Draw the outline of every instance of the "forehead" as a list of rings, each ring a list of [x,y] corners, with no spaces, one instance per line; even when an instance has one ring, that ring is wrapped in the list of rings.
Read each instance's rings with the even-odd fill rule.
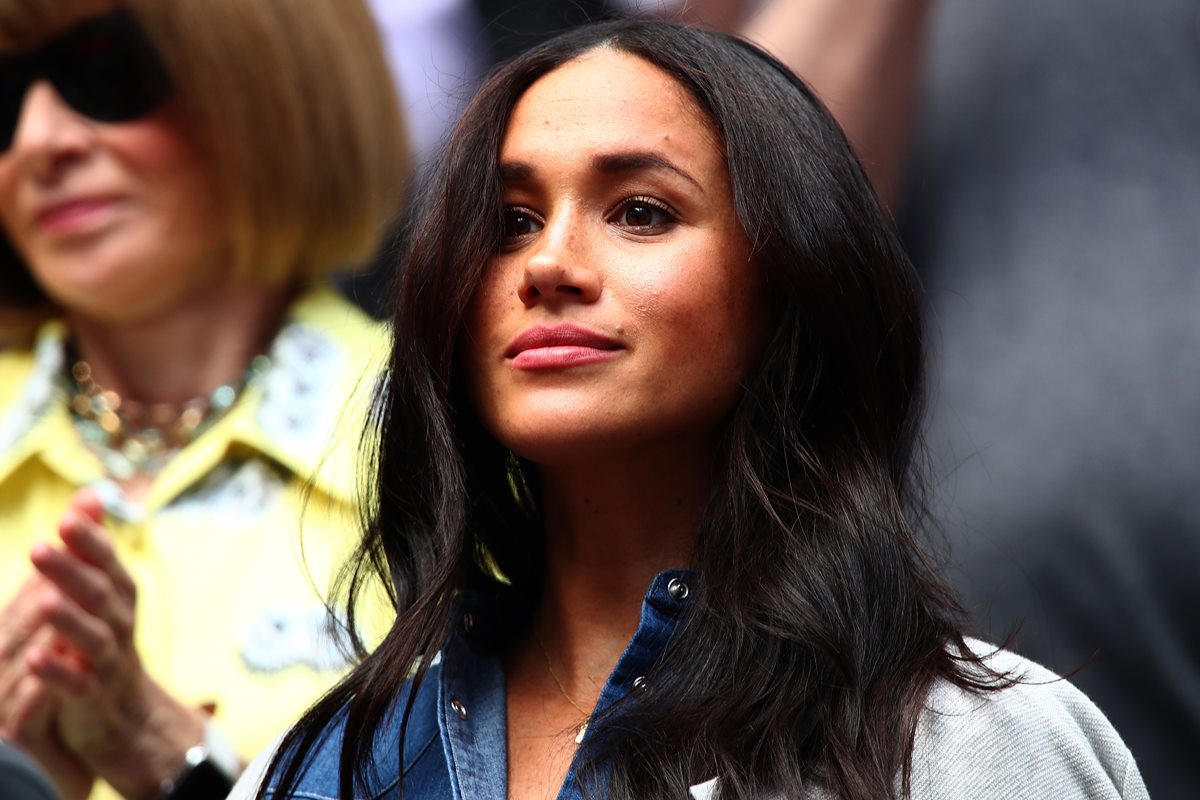
[[[663,148],[683,157],[723,160],[712,124],[688,91],[662,70],[639,57],[612,49],[598,49],[583,55],[547,73],[530,86],[514,108],[501,148],[501,160],[520,160],[571,153],[590,154],[606,150]]]

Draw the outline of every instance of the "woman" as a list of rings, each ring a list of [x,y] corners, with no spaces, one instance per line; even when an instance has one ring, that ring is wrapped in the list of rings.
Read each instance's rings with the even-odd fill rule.
[[[376,507],[351,579],[384,567],[399,615],[383,643],[285,736],[259,787],[258,797],[675,798],[688,797],[1145,797],[1132,758],[1097,710],[1071,687],[1033,665],[964,638],[958,609],[918,548],[915,458],[922,357],[918,301],[909,266],[842,135],[804,85],[767,55],[730,37],[661,24],[624,22],[580,29],[514,60],[487,81],[456,128],[417,222],[398,299],[395,342],[379,414]],[[250,769],[233,797],[249,797],[260,777]]]
[[[356,407],[345,402],[379,354],[380,329],[323,286],[330,271],[369,257],[404,188],[403,135],[388,72],[367,11],[360,2],[263,0],[0,1],[0,220],[14,255],[0,276],[0,313],[10,345],[0,355],[0,586],[11,600],[0,616],[0,732],[38,758],[65,798],[82,798],[105,783],[128,798],[225,796],[242,754],[252,754],[339,675],[345,662],[330,636],[321,594],[345,533],[355,521]]]

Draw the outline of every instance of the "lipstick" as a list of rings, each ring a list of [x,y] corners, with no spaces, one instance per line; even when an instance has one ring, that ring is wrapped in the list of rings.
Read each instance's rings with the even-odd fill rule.
[[[514,338],[504,353],[504,357],[510,360],[513,367],[525,371],[559,370],[579,366],[604,362],[612,358],[624,348],[619,342],[596,331],[568,323],[563,323],[553,326],[533,326]]]
[[[97,196],[74,198],[52,203],[42,208],[35,216],[36,226],[44,233],[61,236],[88,232],[106,220],[115,203],[112,197]]]

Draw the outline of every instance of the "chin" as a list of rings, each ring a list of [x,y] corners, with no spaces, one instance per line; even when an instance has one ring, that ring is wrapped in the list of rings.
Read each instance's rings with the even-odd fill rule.
[[[607,464],[622,470],[631,464],[657,462],[664,456],[683,453],[689,458],[695,457],[697,444],[706,449],[711,443],[711,436],[691,430],[675,430],[662,425],[639,425],[628,427],[578,424],[564,429],[542,429],[536,432],[528,431],[523,435],[506,436],[500,439],[512,452],[540,467],[559,468],[587,468]]]
[[[636,438],[627,432],[579,423],[562,426],[543,425],[533,429],[506,432],[497,438],[509,449],[522,458],[540,466],[567,466],[592,463],[617,456],[631,449]]]

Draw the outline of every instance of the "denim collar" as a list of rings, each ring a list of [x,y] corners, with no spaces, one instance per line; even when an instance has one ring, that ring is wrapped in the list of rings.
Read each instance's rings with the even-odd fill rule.
[[[459,624],[442,652],[437,697],[437,722],[455,800],[504,800],[507,794],[507,736],[505,676],[495,645],[499,610],[495,598],[471,591],[461,598]],[[592,715],[601,714],[642,686],[646,675],[663,654],[695,598],[698,585],[695,573],[677,568],[657,574],[643,600],[639,625],[604,685]],[[576,800],[583,797],[578,784],[577,763],[573,761],[558,796],[560,800]],[[590,730],[583,741],[586,746],[592,734]]]
[[[440,653],[432,659],[425,677],[415,694],[403,742],[400,737],[401,714],[412,689],[411,681],[400,694],[383,724],[376,730],[373,745],[374,770],[369,777],[366,794],[355,792],[355,800],[394,800],[402,783],[405,800],[505,800],[507,793],[507,745],[506,686],[501,656],[507,616],[503,596],[493,592],[464,592],[457,600],[458,623]],[[639,624],[603,688],[593,713],[602,713],[637,690],[666,649],[697,595],[698,577],[686,570],[667,570],[654,578],[644,599]],[[292,800],[330,800],[337,795],[339,760],[345,720],[345,710],[331,723],[310,755]],[[573,760],[558,796],[561,800],[582,800],[576,764]],[[603,786],[589,786],[589,795],[604,795]]]

